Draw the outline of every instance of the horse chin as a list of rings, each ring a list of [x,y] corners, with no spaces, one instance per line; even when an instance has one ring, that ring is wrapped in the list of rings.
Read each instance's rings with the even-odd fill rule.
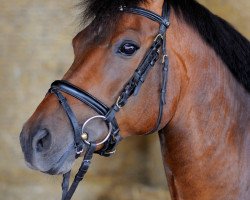
[[[76,159],[76,155],[74,145],[70,145],[68,148],[56,153],[52,153],[47,152],[47,154],[33,157],[32,161],[31,162],[26,160],[26,164],[30,169],[35,170],[51,175],[57,175],[64,174],[70,171]]]
[[[65,152],[64,153],[54,164],[52,164],[50,169],[42,172],[47,174],[54,175],[64,174],[70,171],[73,165],[75,160],[76,160],[75,155],[75,149],[70,148],[70,149]]]
[[[62,165],[64,166],[57,166],[57,164],[50,169],[51,170],[45,171],[41,171],[44,173],[51,175],[61,175],[66,173],[70,171],[74,162],[74,161],[72,162],[66,162]]]

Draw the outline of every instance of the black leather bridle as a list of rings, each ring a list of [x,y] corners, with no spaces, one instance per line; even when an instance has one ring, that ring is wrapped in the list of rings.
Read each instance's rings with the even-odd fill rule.
[[[127,102],[132,95],[136,96],[137,95],[151,68],[153,68],[157,60],[159,59],[160,49],[162,54],[162,78],[159,107],[159,113],[155,128],[151,131],[153,132],[157,131],[161,123],[163,111],[163,107],[166,103],[166,89],[168,73],[169,60],[166,51],[166,31],[170,24],[169,21],[170,9],[165,0],[164,2],[162,16],[160,16],[148,10],[142,8],[121,6],[119,9],[120,12],[125,12],[140,15],[148,18],[159,23],[160,25],[159,32],[150,48],[134,73],[122,90],[116,102],[110,108],[87,92],[75,86],[68,82],[62,80],[58,80],[52,83],[49,93],[55,94],[67,115],[71,124],[73,129],[76,153],[76,158],[84,151],[84,145],[88,147],[81,165],[70,188],[69,185],[70,172],[64,174],[62,186],[63,193],[62,200],[70,200],[74,193],[80,181],[82,180],[88,169],[94,152],[107,157],[113,154],[117,145],[121,139],[119,132],[119,127],[116,120],[115,115]],[[65,93],[79,100],[93,109],[98,115],[88,119],[81,128],[75,115],[63,94],[61,93]],[[107,135],[104,140],[98,143],[88,141],[88,134],[83,130],[89,122],[99,118],[104,120],[109,130]],[[101,144],[105,146],[100,150],[96,152],[96,147]]]

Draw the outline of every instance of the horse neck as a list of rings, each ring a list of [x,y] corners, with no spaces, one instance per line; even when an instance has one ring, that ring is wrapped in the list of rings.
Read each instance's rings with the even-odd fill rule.
[[[250,96],[240,84],[235,79],[221,60],[216,54],[212,48],[205,44],[197,32],[180,20],[178,20],[172,12],[171,19],[171,27],[167,33],[167,37],[170,61],[170,74],[169,87],[179,88],[175,98],[170,99],[177,99],[176,104],[172,118],[168,124],[160,133],[160,138],[164,163],[169,184],[173,199],[225,199],[229,197],[233,199],[244,199],[249,197],[250,193],[247,187],[250,183],[250,174],[246,167],[250,165],[248,155],[250,143]],[[179,81],[172,80],[177,77]],[[248,191],[243,194],[243,190]]]

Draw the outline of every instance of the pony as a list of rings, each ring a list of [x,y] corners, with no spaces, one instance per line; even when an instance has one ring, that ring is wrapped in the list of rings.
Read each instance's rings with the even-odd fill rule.
[[[49,174],[67,174],[78,156],[89,157],[94,152],[102,151],[109,136],[108,132],[112,132],[114,124],[119,125],[120,138],[124,139],[133,135],[146,135],[153,131],[158,132],[166,175],[172,199],[177,200],[183,199],[187,200],[232,199],[248,200],[250,196],[250,93],[250,45],[249,41],[224,20],[212,13],[194,0],[84,0],[80,3],[83,7],[83,23],[89,24],[75,36],[72,42],[75,56],[74,62],[63,78],[63,86],[52,84],[52,87],[29,120],[25,123],[20,136],[20,141],[26,162],[30,168]],[[158,40],[157,34],[164,24],[165,28],[161,38],[163,49],[155,51],[154,67],[147,73],[139,92],[132,91],[136,94],[124,102],[125,106],[120,103],[119,95],[129,79],[147,54],[153,42]],[[97,102],[97,108],[101,108],[104,103],[109,109],[110,124],[100,118],[95,120],[97,112],[93,103]],[[151,19],[167,11],[164,4],[168,4],[170,26],[163,20],[160,24]],[[84,104],[74,95],[76,91],[84,91],[84,98],[91,97]],[[81,138],[75,133],[79,124],[83,126]],[[162,63],[167,63],[168,69],[167,77],[162,70]],[[76,156],[76,138],[82,145]],[[55,88],[69,87],[59,93]],[[90,145],[100,143],[92,148],[87,148],[87,140]],[[147,10],[151,13],[145,17]],[[163,51],[166,44],[166,53]],[[74,91],[68,92],[71,87]],[[163,59],[158,59],[158,54]]]

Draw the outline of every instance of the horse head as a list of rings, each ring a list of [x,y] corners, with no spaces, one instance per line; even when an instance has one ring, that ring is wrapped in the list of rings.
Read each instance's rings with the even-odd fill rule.
[[[107,24],[108,16],[103,16],[103,19],[96,19],[92,22],[83,30],[76,35],[72,42],[75,56],[74,61],[68,72],[64,75],[63,80],[87,92],[106,105],[111,108],[115,101],[116,103],[122,90],[143,60],[147,54],[153,42],[157,40],[163,40],[159,36],[159,23],[139,15],[135,15],[128,12],[121,12],[122,7],[118,7],[116,13],[119,20]],[[20,138],[25,158],[29,166],[46,173],[55,174],[65,173],[70,170],[75,159],[75,155],[74,136],[71,124],[64,110],[53,93],[48,93],[45,97],[29,120],[24,125]],[[161,85],[167,83],[162,83],[162,62],[164,54],[161,49],[157,49],[155,61],[152,70],[148,71],[147,77],[141,76],[143,85],[138,86],[140,92],[132,91],[135,95],[130,98],[125,106],[120,109],[116,114],[116,119],[120,129],[121,137],[125,138],[132,135],[141,135],[149,133],[154,130],[158,120]],[[99,114],[93,109],[65,92],[67,101],[76,117],[77,120],[81,126],[90,118]],[[105,138],[109,130],[105,121],[99,118],[92,121],[87,125],[88,140],[98,143]],[[175,87],[171,87],[168,93],[167,104],[164,108],[163,116],[158,125],[156,131],[163,128],[167,123],[171,117],[171,113],[173,113],[175,101],[172,101],[177,94]],[[149,9],[160,16],[162,11],[162,1],[149,1],[150,3],[140,5],[146,9]],[[172,75],[171,69],[168,76],[174,79],[176,75]],[[97,150],[102,148],[104,145],[99,145]]]

